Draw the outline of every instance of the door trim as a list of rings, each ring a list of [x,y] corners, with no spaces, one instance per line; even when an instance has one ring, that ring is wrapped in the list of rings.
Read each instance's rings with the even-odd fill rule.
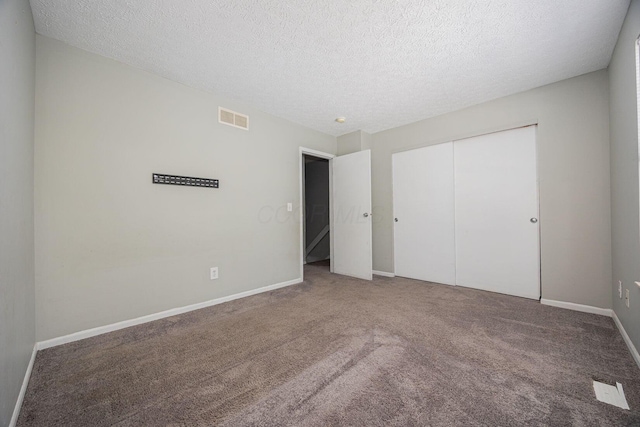
[[[329,216],[330,238],[330,261],[333,258],[333,210],[332,206],[333,202],[332,185],[332,160],[336,157],[335,155],[304,147],[299,147],[299,152],[298,156],[299,160],[299,216],[298,214],[300,235],[299,242],[300,279],[304,280],[304,220],[305,222],[304,213],[304,155],[309,155],[320,158],[329,160]],[[333,272],[333,263],[330,262],[330,271]]]

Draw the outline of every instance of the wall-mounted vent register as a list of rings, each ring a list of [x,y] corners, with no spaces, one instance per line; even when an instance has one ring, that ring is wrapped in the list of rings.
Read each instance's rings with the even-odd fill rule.
[[[211,188],[219,188],[219,180],[215,179],[190,177],[161,174],[154,173],[152,176],[152,182],[155,184],[163,184],[174,185],[189,186]]]
[[[245,115],[220,107],[219,108],[219,122],[223,124],[229,125],[241,129],[248,130],[249,126],[249,116]]]

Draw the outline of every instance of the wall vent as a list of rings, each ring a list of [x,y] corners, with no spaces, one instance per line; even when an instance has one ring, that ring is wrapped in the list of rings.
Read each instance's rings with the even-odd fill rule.
[[[236,127],[241,129],[248,130],[249,124],[249,117],[245,115],[220,107],[219,108],[219,121],[220,123]]]

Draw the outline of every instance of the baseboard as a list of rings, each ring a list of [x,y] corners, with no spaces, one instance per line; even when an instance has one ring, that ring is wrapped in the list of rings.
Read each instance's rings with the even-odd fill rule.
[[[43,341],[37,342],[37,349],[41,350],[107,333],[137,325],[192,311],[212,306],[269,291],[297,284],[302,282],[301,278],[291,280],[251,290],[228,296],[186,306],[175,308],[160,312],[140,317],[86,330],[55,338]]]
[[[574,303],[551,300],[545,299],[541,299],[540,302],[544,305],[552,306],[577,311],[605,316],[610,317],[612,316],[612,310],[602,308],[579,304]]]
[[[19,393],[9,425],[9,427],[15,427],[17,422],[20,411],[26,392],[30,378],[36,355],[37,351],[37,344],[34,344],[32,354],[24,376],[23,382]]]
[[[640,368],[640,355],[638,351],[634,345],[616,314],[613,310],[612,315],[613,319],[623,338],[632,355],[632,356],[639,368]]]
[[[372,270],[374,271],[372,273],[375,275],[386,277],[395,277],[395,275],[396,274],[387,272],[381,271]]]

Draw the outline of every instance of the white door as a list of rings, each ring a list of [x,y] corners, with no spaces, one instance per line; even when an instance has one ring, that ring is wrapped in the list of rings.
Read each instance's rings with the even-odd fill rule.
[[[394,256],[395,274],[398,276],[451,285],[455,285],[455,231],[453,142],[449,142],[392,155],[393,175],[394,238]]]
[[[481,136],[454,142],[455,181],[456,281],[458,285],[535,299],[540,297],[539,233],[536,161],[536,126],[532,126]]]
[[[367,150],[333,158],[332,181],[333,202],[332,206],[333,216],[332,230],[334,242],[332,260],[334,273],[372,280],[372,233],[371,190],[371,150]]]

